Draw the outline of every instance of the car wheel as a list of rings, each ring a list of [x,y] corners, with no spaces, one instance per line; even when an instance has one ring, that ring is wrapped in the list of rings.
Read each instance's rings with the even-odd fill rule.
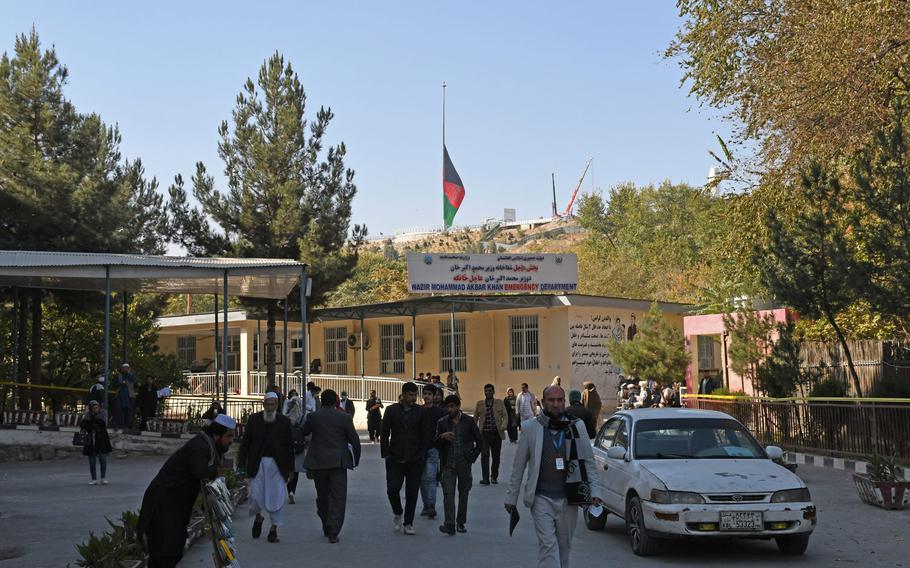
[[[592,516],[589,512],[589,507],[583,507],[583,513],[584,521],[587,528],[592,531],[599,531],[604,530],[608,515],[608,513],[605,508],[599,517]]]
[[[630,541],[633,553],[639,556],[651,556],[659,553],[660,549],[660,544],[658,540],[648,535],[645,525],[643,511],[641,505],[640,497],[634,496],[628,502],[626,516],[626,526]]]
[[[803,555],[808,546],[810,535],[808,534],[798,534],[796,535],[784,536],[776,537],[775,540],[780,552],[786,555]]]

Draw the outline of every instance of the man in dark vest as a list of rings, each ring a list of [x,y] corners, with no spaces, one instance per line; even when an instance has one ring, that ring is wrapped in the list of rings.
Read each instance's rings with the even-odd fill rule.
[[[170,457],[162,467],[145,492],[142,502],[138,524],[138,534],[149,554],[148,568],[174,568],[182,557],[187,537],[186,531],[197,496],[200,490],[200,482],[216,478],[224,456],[234,439],[236,422],[227,415],[222,414]]]
[[[305,467],[315,482],[317,497],[317,512],[322,522],[323,532],[331,543],[336,543],[344,521],[347,495],[347,470],[355,467],[360,459],[361,449],[359,436],[355,430],[352,417],[346,412],[338,412],[335,408],[337,396],[333,390],[327,389],[321,393],[321,410],[308,415],[302,427],[304,437],[313,434],[304,461]]]

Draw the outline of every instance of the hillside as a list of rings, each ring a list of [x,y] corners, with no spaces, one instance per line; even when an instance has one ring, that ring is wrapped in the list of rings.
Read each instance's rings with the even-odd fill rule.
[[[571,252],[579,241],[583,239],[586,233],[573,218],[566,218],[525,225],[504,227],[500,224],[490,224],[477,228],[466,228],[444,233],[439,232],[420,235],[402,235],[384,240],[374,240],[366,245],[366,251],[384,254],[388,257],[405,255],[411,252],[456,252],[460,253],[503,252],[524,253],[547,252]]]

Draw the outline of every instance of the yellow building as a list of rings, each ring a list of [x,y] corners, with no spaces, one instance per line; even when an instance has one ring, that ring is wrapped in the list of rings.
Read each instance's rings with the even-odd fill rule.
[[[319,360],[319,374],[306,376],[324,387],[348,391],[351,398],[362,400],[374,388],[384,400],[394,400],[402,382],[428,372],[445,378],[449,369],[454,367],[462,397],[468,404],[482,397],[483,384],[492,383],[501,397],[509,386],[517,390],[523,381],[537,394],[558,375],[564,387],[580,389],[583,381],[594,381],[607,409],[613,403],[621,377],[619,369],[611,362],[606,343],[611,338],[626,341],[636,334],[636,320],[651,307],[647,301],[580,295],[479,295],[422,297],[397,302],[315,310],[303,345],[300,324],[289,323],[286,343],[283,323],[278,321],[275,340],[278,383],[284,385],[283,370],[288,370],[287,388],[301,386],[303,361]],[[216,390],[214,314],[161,317],[159,346],[166,352],[176,353],[189,372],[192,394],[207,394]],[[265,386],[265,321],[250,312],[229,311],[228,358],[229,392],[242,395],[262,393]],[[683,314],[692,306],[670,303],[658,303],[666,319],[682,332]],[[451,331],[454,318],[455,356],[453,364]]]

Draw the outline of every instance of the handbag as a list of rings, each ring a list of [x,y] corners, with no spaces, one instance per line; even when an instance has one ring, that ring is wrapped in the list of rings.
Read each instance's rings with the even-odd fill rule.
[[[576,424],[571,425],[573,437],[570,455],[570,464],[578,463],[580,477],[580,481],[570,482],[566,482],[566,495],[567,503],[571,505],[586,505],[592,503],[591,489],[586,470],[585,462],[578,459],[577,442],[579,435]]]
[[[81,430],[73,433],[72,446],[88,446],[91,442],[91,433]]]

